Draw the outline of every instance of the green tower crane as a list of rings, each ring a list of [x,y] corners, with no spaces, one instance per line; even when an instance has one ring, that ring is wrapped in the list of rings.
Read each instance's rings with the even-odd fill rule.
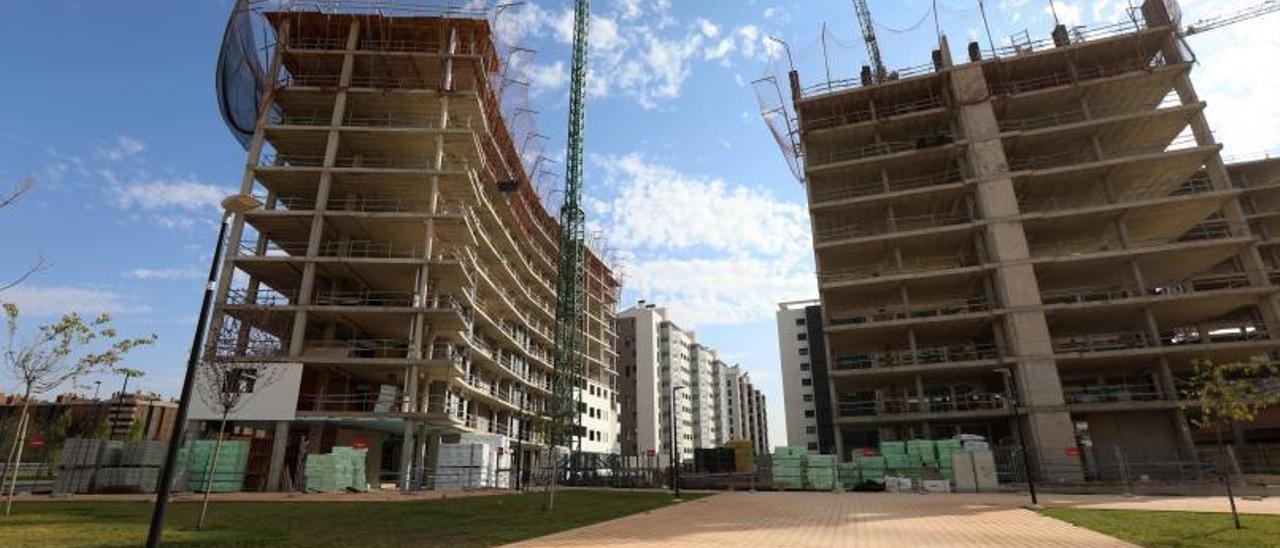
[[[583,178],[583,153],[590,2],[586,0],[576,0],[573,45],[565,184],[560,219],[556,320],[554,334],[554,369],[551,436],[550,441],[553,447],[571,445],[580,428],[579,397],[576,389],[583,375],[583,363],[579,349],[582,342],[585,299],[585,268],[584,215],[581,205]],[[560,474],[552,448],[553,487]],[[579,436],[577,448],[571,462],[577,462],[582,443]]]

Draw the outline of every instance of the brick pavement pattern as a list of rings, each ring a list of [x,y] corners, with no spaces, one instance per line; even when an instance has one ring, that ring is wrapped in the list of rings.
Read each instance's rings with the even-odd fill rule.
[[[717,495],[641,514],[527,541],[514,546],[533,547],[601,546],[610,548],[663,546],[808,547],[1010,547],[1025,548],[1058,547],[1130,547],[1134,545],[1023,509],[1026,498],[956,495],[876,494],[866,493],[738,492]]]

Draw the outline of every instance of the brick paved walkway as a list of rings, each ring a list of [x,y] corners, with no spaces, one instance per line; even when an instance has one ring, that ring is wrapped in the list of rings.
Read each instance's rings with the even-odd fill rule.
[[[1127,543],[1020,508],[1025,499],[969,495],[939,495],[771,492],[749,493],[738,492],[721,494],[634,516],[532,540],[516,546],[596,546],[619,547],[663,546],[730,546],[755,548],[778,547],[1028,547],[1132,547]]]

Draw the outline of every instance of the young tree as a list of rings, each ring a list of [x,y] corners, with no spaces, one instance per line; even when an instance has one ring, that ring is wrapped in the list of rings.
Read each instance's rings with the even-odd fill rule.
[[[269,359],[283,349],[281,340],[260,328],[269,319],[267,311],[244,311],[238,319],[223,322],[208,345],[203,362],[198,365],[196,391],[204,404],[221,414],[213,454],[204,473],[203,498],[195,529],[200,530],[203,526],[207,512],[214,474],[216,470],[229,416],[242,407],[257,392],[273,383],[278,370]]]
[[[1280,364],[1255,358],[1245,362],[1235,362],[1215,364],[1207,360],[1196,362],[1191,385],[1198,413],[1193,421],[1197,427],[1214,430],[1219,451],[1225,453],[1221,431],[1239,422],[1253,421],[1261,411],[1280,403],[1280,391],[1274,390],[1274,382],[1280,379]],[[1236,530],[1241,528],[1231,484],[1229,461],[1224,479]]]
[[[76,313],[68,313],[54,323],[38,326],[34,337],[25,340],[19,337],[19,307],[6,302],[3,306],[7,329],[3,360],[10,373],[23,387],[24,391],[15,446],[11,452],[6,471],[13,470],[7,491],[5,515],[9,515],[16,488],[18,464],[21,460],[29,419],[29,406],[34,397],[51,392],[72,378],[114,367],[134,348],[151,344],[157,339],[155,335],[139,338],[119,338],[107,313],[87,321]]]
[[[117,367],[112,370],[112,372],[119,374],[123,377],[123,383],[120,395],[122,400],[127,393],[127,386],[130,379],[144,376],[146,372],[139,370],[126,367]]]

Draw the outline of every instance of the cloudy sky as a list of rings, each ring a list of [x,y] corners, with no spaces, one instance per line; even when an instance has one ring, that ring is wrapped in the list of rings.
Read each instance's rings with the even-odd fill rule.
[[[215,104],[212,69],[231,0],[2,2],[7,16],[0,23],[0,70],[0,187],[36,177],[37,187],[23,202],[0,213],[0,282],[43,253],[53,266],[1,296],[39,321],[68,310],[113,312],[125,334],[159,333],[161,342],[130,357],[128,365],[149,372],[137,385],[161,393],[177,393],[218,218],[217,201],[234,187],[243,171],[244,153],[224,127]],[[785,40],[807,86],[831,78],[853,78],[867,57],[849,0],[594,0],[587,140],[587,211],[592,228],[601,232],[625,275],[624,305],[642,299],[671,307],[677,321],[750,370],[769,397],[772,442],[785,442],[774,316],[777,302],[816,296],[804,195],[761,119],[754,80],[778,73],[783,51],[769,36]],[[1280,70],[1279,15],[1189,38],[1200,63],[1193,73],[1215,129],[1230,155],[1280,147]],[[537,53],[513,58],[514,79],[527,83],[529,107],[538,111],[537,132],[550,137],[531,146],[552,159],[563,157],[571,13],[568,0],[538,0],[507,10],[498,21],[502,35]],[[870,0],[887,65],[899,68],[927,63],[939,29],[948,36],[958,60],[968,40],[987,41],[976,0],[939,0],[936,26],[927,0]],[[1000,46],[1025,29],[1032,37],[1048,37],[1053,21],[1047,0],[986,0],[992,39]],[[1069,25],[1098,26],[1123,19],[1127,0],[1057,0],[1057,15]],[[1186,22],[1249,5],[1258,0],[1198,0],[1182,2]],[[0,391],[14,390],[13,380],[4,378]],[[557,183],[551,174],[545,180],[547,194]],[[120,379],[105,378],[104,386],[115,389]]]

